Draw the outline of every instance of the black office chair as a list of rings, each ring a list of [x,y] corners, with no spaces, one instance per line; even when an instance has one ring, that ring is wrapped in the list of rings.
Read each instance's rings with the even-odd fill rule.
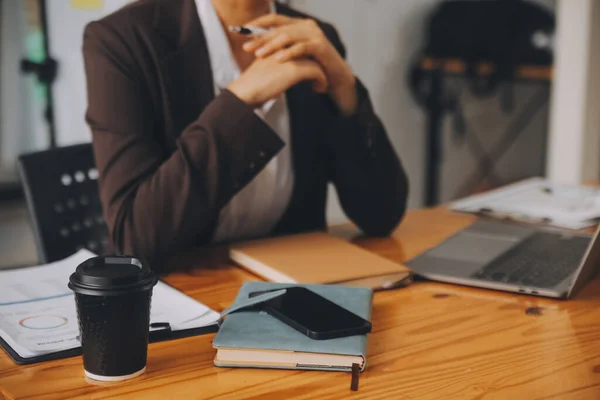
[[[19,170],[33,224],[40,262],[45,263],[56,261],[67,257],[80,249],[85,248],[97,254],[104,254],[108,249],[108,239],[107,228],[102,213],[97,183],[98,173],[96,169],[91,144],[82,144],[22,155],[19,159]]]

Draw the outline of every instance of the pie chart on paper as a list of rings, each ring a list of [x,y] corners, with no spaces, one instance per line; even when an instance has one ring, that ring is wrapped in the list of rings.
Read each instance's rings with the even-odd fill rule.
[[[46,330],[59,328],[68,324],[68,319],[64,317],[53,315],[40,315],[26,318],[19,321],[19,325],[26,329],[37,330]]]

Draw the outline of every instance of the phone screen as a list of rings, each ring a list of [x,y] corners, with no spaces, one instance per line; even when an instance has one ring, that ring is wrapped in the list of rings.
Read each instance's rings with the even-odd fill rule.
[[[370,322],[340,306],[309,290],[301,287],[288,288],[285,294],[266,303],[266,306],[289,319],[309,330],[316,333],[325,333],[335,331],[352,331],[358,328],[365,328],[368,326],[370,332]]]

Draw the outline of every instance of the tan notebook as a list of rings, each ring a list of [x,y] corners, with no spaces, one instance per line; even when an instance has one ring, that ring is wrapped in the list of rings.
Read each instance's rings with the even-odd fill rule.
[[[375,290],[392,288],[408,283],[412,274],[407,267],[393,262],[345,241],[322,232],[315,232],[253,241],[232,245],[229,256],[234,262],[269,281],[281,283],[324,284],[340,283],[345,285],[369,287]]]

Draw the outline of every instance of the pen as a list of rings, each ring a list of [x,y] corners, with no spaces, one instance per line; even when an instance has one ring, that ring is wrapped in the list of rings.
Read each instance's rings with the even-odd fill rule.
[[[258,27],[246,26],[229,26],[229,28],[228,28],[230,32],[235,32],[244,35],[250,35],[255,36],[262,35],[268,32],[268,29]]]

